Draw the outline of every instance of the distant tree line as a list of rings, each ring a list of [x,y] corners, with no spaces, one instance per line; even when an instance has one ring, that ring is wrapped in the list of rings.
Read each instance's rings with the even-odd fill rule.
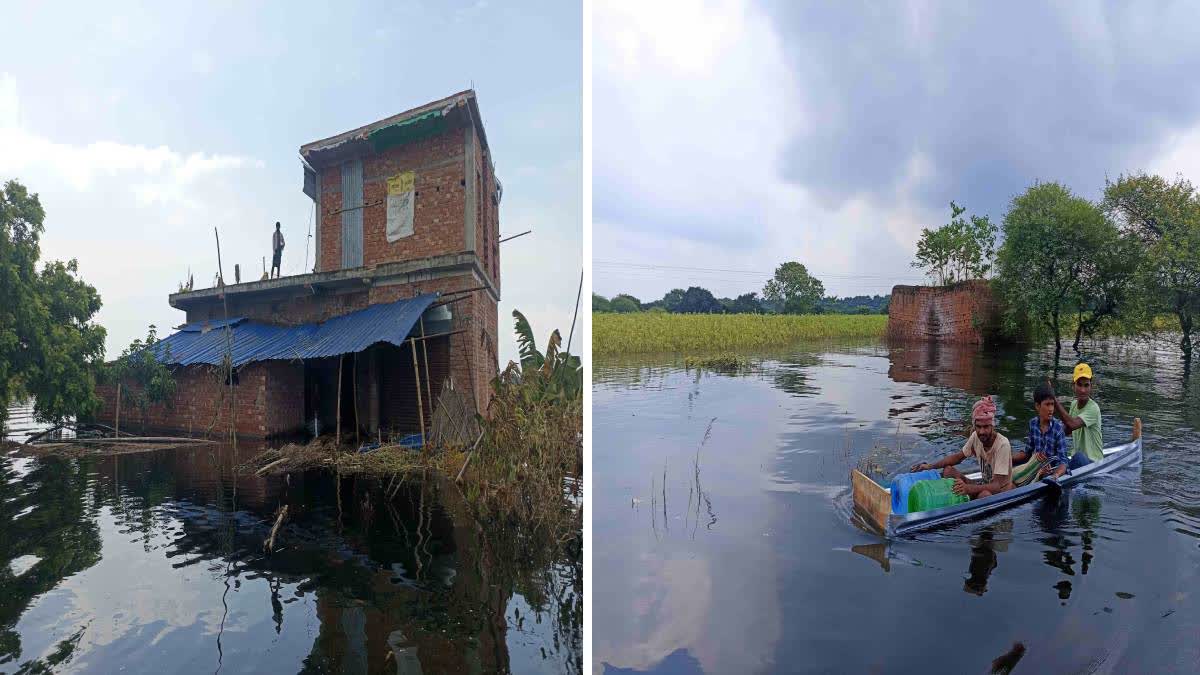
[[[748,292],[733,298],[726,297],[718,298],[705,288],[694,286],[684,289],[673,289],[657,300],[645,302],[629,294],[619,294],[609,299],[595,293],[592,297],[592,311],[622,313],[645,311],[690,314],[700,313],[719,314],[886,314],[891,295],[854,296],[850,297],[825,296],[822,282],[810,275],[804,265],[797,262],[785,262],[777,268],[772,278],[764,287],[762,295],[757,292]]]

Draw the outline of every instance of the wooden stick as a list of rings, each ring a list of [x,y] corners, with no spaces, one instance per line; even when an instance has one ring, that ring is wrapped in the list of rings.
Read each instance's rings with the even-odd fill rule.
[[[416,351],[416,344],[414,340],[410,339],[410,348],[412,355],[414,370],[419,420],[422,438],[422,452],[424,452],[426,441],[423,404],[421,392],[421,386],[420,375]]]
[[[336,452],[336,447],[340,445],[340,407],[341,395],[342,373],[342,369],[344,355],[339,355],[338,368],[338,380],[336,410],[336,424],[335,447],[335,454]]]
[[[358,392],[357,385],[357,352],[355,352],[352,361],[352,398],[354,407],[355,425],[355,443],[356,447],[360,445],[359,440],[359,420],[357,402],[357,396]]]
[[[264,543],[264,552],[269,555],[273,552],[275,543],[276,536],[281,525],[287,514],[288,506],[284,505],[280,510],[273,526],[271,530],[269,538]]]
[[[471,293],[477,291],[484,290],[488,290],[490,286],[484,285],[479,285],[481,286],[471,287],[466,289],[455,291],[451,291],[446,293],[440,294],[444,297],[447,297],[460,294]]]
[[[422,339],[421,343],[426,374],[425,383],[427,397],[426,398],[429,408],[430,425],[433,425],[433,400],[431,392],[430,383],[431,378],[430,374],[427,350],[426,345],[426,341]],[[419,318],[421,337],[424,338],[425,336],[423,321],[423,315]]]
[[[121,408],[121,382],[118,380],[116,391],[115,411],[114,434],[119,437],[120,406]]]
[[[455,480],[456,483],[460,482],[463,475],[472,457],[474,452],[482,438],[484,432],[481,430],[474,445],[468,455],[462,467],[458,473]]]
[[[429,340],[441,337],[446,337],[467,332],[468,329],[457,329],[459,330],[450,331],[442,333],[430,335],[423,337],[418,336],[416,337],[411,337],[408,339],[415,342],[420,341]]]
[[[285,457],[274,461],[262,467],[256,471],[256,475],[261,476],[265,473],[270,469],[288,460],[289,458]]]
[[[469,298],[469,295],[461,295],[448,300],[440,301],[433,303],[429,306],[430,309],[442,306],[453,304]]]

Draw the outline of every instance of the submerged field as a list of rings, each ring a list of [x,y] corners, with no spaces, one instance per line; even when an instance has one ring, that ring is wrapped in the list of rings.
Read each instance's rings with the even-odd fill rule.
[[[590,518],[592,526],[590,625],[593,673],[926,672],[1195,672],[1200,659],[1200,488],[1200,405],[1200,378],[1186,375],[1176,345],[1089,341],[1086,354],[1096,372],[1105,446],[1129,439],[1134,417],[1143,418],[1146,440],[1142,463],[994,513],[915,535],[885,539],[856,526],[848,473],[868,461],[886,476],[961,448],[972,404],[985,392],[993,395],[1001,410],[996,427],[1021,449],[1034,410],[1030,395],[1054,363],[1054,347],[978,347],[852,339],[737,352],[740,361],[700,363],[671,354],[597,357],[593,363]],[[970,648],[937,651],[930,636],[952,622],[955,634],[974,636]],[[1067,377],[1058,378],[1059,395],[1066,394]],[[1153,574],[1137,573],[1152,560]]]
[[[592,350],[594,355],[660,352],[686,352],[773,347],[788,345],[807,340],[882,337],[886,328],[887,315],[766,315],[744,314],[725,315],[709,314],[677,314],[643,312],[626,314],[600,313],[593,314]]]

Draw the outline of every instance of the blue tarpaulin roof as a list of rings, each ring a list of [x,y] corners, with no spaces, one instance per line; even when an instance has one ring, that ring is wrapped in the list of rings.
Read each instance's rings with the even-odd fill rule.
[[[256,361],[279,359],[311,359],[358,352],[378,342],[401,345],[421,316],[439,294],[433,293],[391,303],[372,305],[364,309],[318,323],[293,326],[279,326],[241,318],[190,323],[155,346],[156,355],[167,363],[182,365],[203,364],[220,365],[226,350],[226,325],[230,325],[231,353],[234,366]]]

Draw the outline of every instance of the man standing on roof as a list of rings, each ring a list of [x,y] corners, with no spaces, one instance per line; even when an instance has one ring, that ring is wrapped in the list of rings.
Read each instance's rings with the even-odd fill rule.
[[[1063,407],[1059,401],[1055,398],[1055,413],[1072,437],[1072,447],[1069,466],[1072,470],[1103,459],[1102,418],[1100,406],[1091,398],[1093,375],[1090,365],[1082,362],[1075,366],[1073,373],[1073,381],[1075,397],[1071,402],[1069,410]],[[1052,382],[1047,378],[1047,384]]]
[[[285,244],[283,236],[280,229],[280,222],[276,221],[276,229],[272,237],[273,247],[273,259],[271,273],[272,277],[279,277],[281,273],[280,270],[282,252]]]

